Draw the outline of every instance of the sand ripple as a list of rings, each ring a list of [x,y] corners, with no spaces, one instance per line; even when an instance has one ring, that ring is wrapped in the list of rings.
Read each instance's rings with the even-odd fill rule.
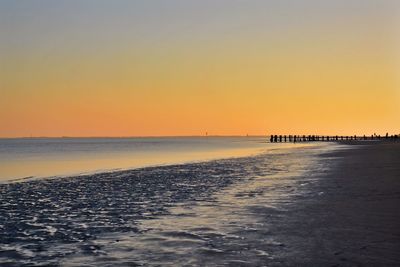
[[[69,178],[38,180],[0,185],[0,263],[19,266],[39,264],[77,266],[85,264],[90,266],[113,265],[167,265],[184,264],[195,265],[206,262],[218,263],[229,258],[228,265],[240,265],[243,257],[251,258],[254,264],[269,257],[272,252],[265,248],[283,246],[270,238],[266,222],[260,222],[257,218],[257,213],[272,214],[283,211],[291,196],[306,193],[304,184],[313,183],[314,177],[297,178],[310,168],[309,152],[300,149],[295,153],[272,153],[251,157],[221,160],[201,163],[157,167]]]

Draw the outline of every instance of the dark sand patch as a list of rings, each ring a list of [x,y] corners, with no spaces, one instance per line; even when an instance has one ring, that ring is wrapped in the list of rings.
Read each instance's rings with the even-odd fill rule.
[[[309,196],[299,200],[291,205],[284,217],[266,217],[271,223],[271,229],[277,240],[281,240],[285,247],[277,252],[277,256],[270,264],[274,266],[400,266],[400,143],[390,143],[380,142],[364,144],[365,143],[347,143],[358,146],[353,149],[339,151],[323,155],[330,163],[332,171],[321,175],[318,183],[312,185],[312,191],[321,193],[317,197]]]

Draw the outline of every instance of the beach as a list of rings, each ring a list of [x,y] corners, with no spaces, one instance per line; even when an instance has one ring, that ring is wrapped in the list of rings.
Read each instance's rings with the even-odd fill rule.
[[[192,163],[159,166],[70,177],[34,180],[0,184],[0,265],[5,266],[58,265],[65,266],[398,266],[400,262],[400,216],[398,212],[400,201],[400,168],[398,164],[400,157],[400,143],[366,142],[319,143],[270,149],[260,154]]]
[[[399,266],[400,262],[400,164],[400,143],[386,142],[346,142],[351,148],[323,155],[326,161],[330,162],[331,170],[321,176],[318,183],[314,184],[313,190],[320,193],[319,198],[302,198],[292,206],[291,212],[286,214],[287,222],[283,224],[274,223],[274,230],[278,232],[281,240],[286,240],[287,247],[281,251],[277,265],[298,266]],[[283,220],[279,218],[277,222]]]
[[[379,266],[400,267],[400,91],[399,87],[400,47],[400,0],[294,1],[171,0],[165,1],[98,1],[42,0],[38,1],[0,1],[0,267],[60,266],[65,267],[117,267],[134,266],[157,267],[328,267]]]

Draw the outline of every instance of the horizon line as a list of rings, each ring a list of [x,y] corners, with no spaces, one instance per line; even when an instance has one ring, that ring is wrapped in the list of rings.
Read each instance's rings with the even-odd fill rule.
[[[0,136],[0,139],[63,139],[93,138],[152,138],[177,138],[200,137],[205,137],[203,138],[210,137],[267,137],[273,135],[277,135],[268,133],[268,134],[226,134],[219,134],[197,135],[140,135],[134,136],[136,135],[124,136],[13,136],[15,137],[9,136]],[[312,134],[318,136],[361,136],[365,135],[366,136],[370,136],[371,134],[340,134],[341,135],[335,134]],[[293,135],[297,135],[301,136],[305,135],[307,136],[311,134],[278,134],[284,136]],[[381,135],[383,136],[387,133],[381,134],[376,132],[371,135]],[[392,134],[395,135],[399,133],[389,133],[390,136]]]
[[[124,138],[153,138],[168,137],[172,138],[181,137],[262,137],[269,136],[268,134],[264,134],[264,135],[257,134],[251,135],[252,134],[244,135],[220,135],[216,134],[214,135],[141,135],[133,136],[135,135],[129,136],[17,136],[13,137],[7,136],[0,136],[0,139],[36,139],[47,138],[51,139],[52,138],[56,139],[65,138],[65,139],[70,138]]]

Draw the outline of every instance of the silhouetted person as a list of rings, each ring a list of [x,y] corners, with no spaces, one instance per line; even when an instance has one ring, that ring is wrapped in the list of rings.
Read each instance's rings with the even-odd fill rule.
[[[278,140],[278,136],[276,134],[274,137],[274,142],[277,142]]]
[[[388,138],[388,134],[387,132],[385,138],[387,139]]]
[[[293,138],[294,142],[295,144],[296,142],[296,140],[297,136],[295,134]]]
[[[284,135],[284,142],[287,142],[287,137],[288,136]]]
[[[271,135],[270,137],[270,141],[272,144],[273,140],[273,135]]]

